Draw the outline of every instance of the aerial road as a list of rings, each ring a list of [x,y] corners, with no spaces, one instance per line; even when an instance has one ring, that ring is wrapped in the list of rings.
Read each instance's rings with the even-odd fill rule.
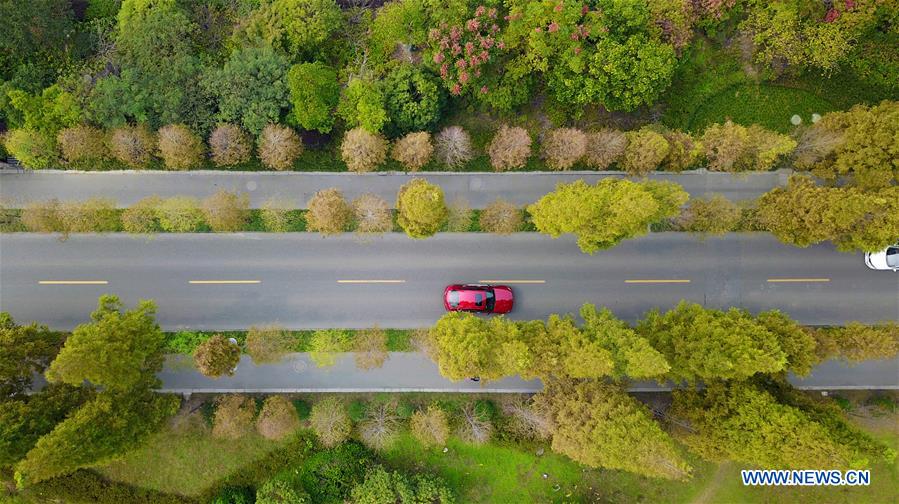
[[[854,320],[871,323],[899,319],[899,273],[868,270],[860,254],[839,253],[829,244],[800,249],[781,244],[767,234],[734,234],[702,241],[687,233],[656,233],[589,256],[580,252],[570,236],[555,240],[538,234],[520,233],[510,236],[443,233],[425,240],[412,240],[399,233],[364,239],[349,234],[324,238],[316,234],[162,234],[151,237],[128,235],[73,235],[64,240],[52,235],[10,234],[0,235],[0,308],[21,322],[34,320],[67,330],[88,319],[99,295],[114,292],[130,305],[142,298],[157,301],[159,323],[167,330],[186,328],[210,330],[243,329],[255,324],[278,323],[289,328],[357,328],[368,327],[407,328],[428,326],[443,314],[442,289],[452,283],[504,283],[515,289],[516,301],[512,319],[542,319],[552,313],[575,312],[584,301],[608,307],[621,317],[632,321],[651,308],[670,308],[683,299],[718,308],[743,307],[754,312],[777,308],[808,325],[842,324]]]

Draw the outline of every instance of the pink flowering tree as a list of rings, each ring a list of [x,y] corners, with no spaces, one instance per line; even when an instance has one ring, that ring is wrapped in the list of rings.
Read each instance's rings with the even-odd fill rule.
[[[442,81],[453,96],[459,96],[465,94],[486,94],[491,92],[485,72],[486,68],[506,46],[499,38],[500,29],[497,9],[480,5],[475,10],[472,17],[466,20],[460,25],[448,25],[444,23],[438,28],[432,29],[429,34],[431,50],[428,56],[431,63],[436,67]]]

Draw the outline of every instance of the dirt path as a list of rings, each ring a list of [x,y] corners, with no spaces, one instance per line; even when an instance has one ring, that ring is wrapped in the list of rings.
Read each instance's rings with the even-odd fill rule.
[[[708,484],[696,498],[690,504],[713,504],[715,495],[722,484],[724,478],[730,467],[730,463],[720,463],[716,469]]]

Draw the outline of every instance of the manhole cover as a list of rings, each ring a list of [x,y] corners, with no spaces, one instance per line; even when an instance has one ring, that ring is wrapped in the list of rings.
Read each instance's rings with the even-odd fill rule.
[[[257,182],[252,180],[246,183],[246,187],[248,191],[252,191],[256,190],[257,186]]]
[[[302,373],[306,371],[308,367],[308,365],[305,361],[299,360],[298,360],[294,362],[293,366],[293,370],[297,373]]]

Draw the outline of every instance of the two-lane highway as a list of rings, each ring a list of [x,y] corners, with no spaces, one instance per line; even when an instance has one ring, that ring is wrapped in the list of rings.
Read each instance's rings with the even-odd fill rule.
[[[767,234],[735,234],[703,241],[684,233],[658,233],[592,255],[581,254],[571,237],[554,240],[537,234],[521,233],[505,237],[486,234],[443,234],[424,240],[412,240],[395,233],[362,241],[351,234],[325,238],[313,233],[291,234],[233,234],[159,235],[151,238],[128,235],[74,235],[63,241],[54,235],[0,234],[0,308],[20,321],[36,320],[64,330],[87,320],[101,293],[116,293],[130,306],[139,299],[154,299],[158,305],[158,318],[163,328],[236,329],[264,323],[279,323],[290,328],[363,327],[374,325],[399,328],[428,326],[442,315],[441,290],[449,283],[490,281],[510,283],[516,291],[516,306],[511,316],[517,319],[543,318],[552,313],[575,312],[584,301],[606,306],[631,321],[653,307],[668,308],[684,299],[715,307],[741,306],[754,311],[779,308],[806,324],[841,324],[851,320],[874,322],[899,319],[899,275],[865,268],[861,255],[838,253],[830,244],[801,249],[780,244]]]

